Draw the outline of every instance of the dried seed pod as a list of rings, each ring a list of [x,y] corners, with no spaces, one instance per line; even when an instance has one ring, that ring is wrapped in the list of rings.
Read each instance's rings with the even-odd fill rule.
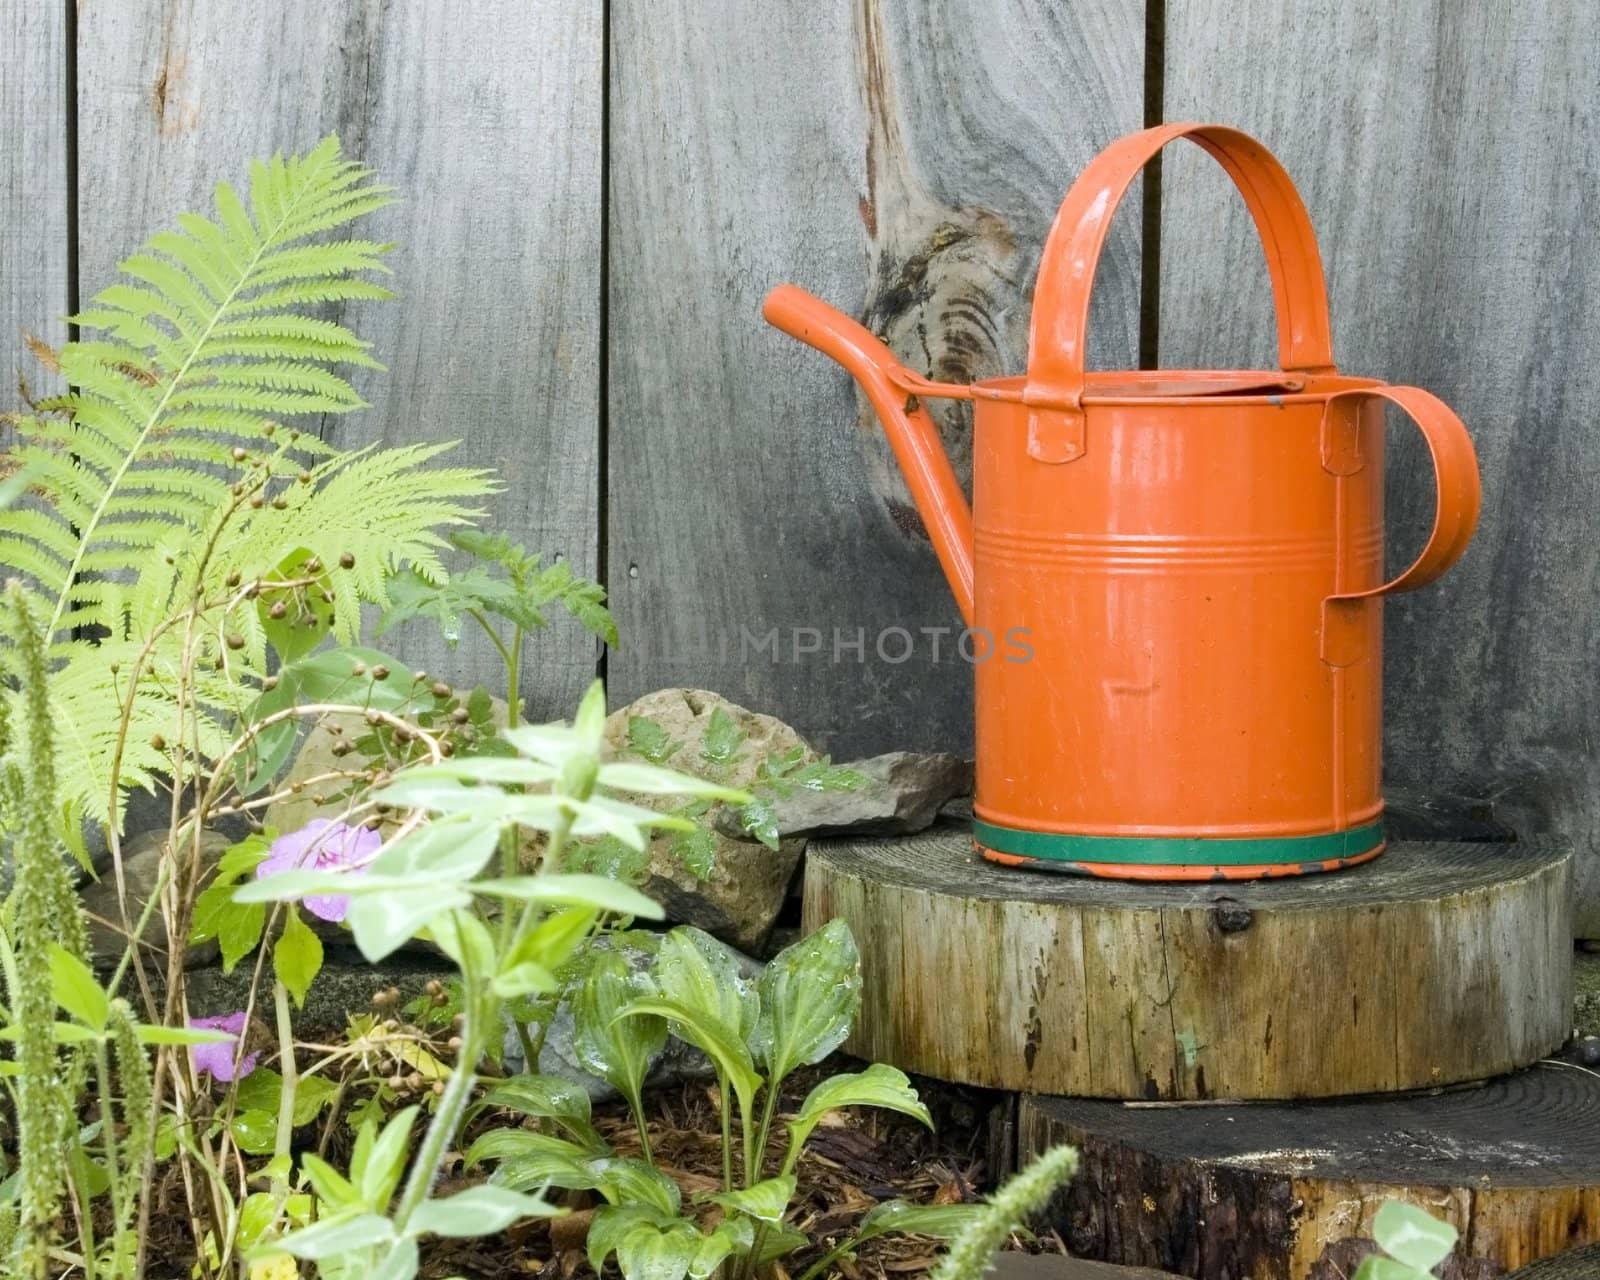
[[[240,584],[241,578],[241,574],[237,569],[229,573],[225,580],[225,585],[230,588],[235,588]]]
[[[336,758],[340,758],[350,753],[354,748],[348,741],[340,740],[334,743],[330,750],[331,754]]]
[[[287,604],[284,600],[280,599],[273,603],[269,610],[269,616],[273,619],[281,619],[287,614]]]
[[[446,699],[450,697],[453,691],[449,685],[441,681],[433,684],[431,688],[432,695],[437,699]]]
[[[356,677],[360,677],[365,675],[367,670],[364,663],[358,662],[352,666],[352,675]]]
[[[339,560],[341,567],[348,570],[354,567],[355,561],[355,556],[350,552],[346,551],[340,555]]]
[[[244,462],[248,456],[247,452],[243,447],[235,446],[231,451],[232,458],[237,462]]]
[[[163,735],[158,733],[152,735],[150,739],[150,746],[157,751],[165,751],[167,748],[167,743]]]
[[[305,571],[311,574],[316,574],[320,572],[322,568],[322,564],[319,557],[313,556],[305,562]]]
[[[286,499],[281,496],[273,498],[271,504],[274,509],[282,510],[287,508],[288,504]]]
[[[298,482],[304,485],[309,485],[312,479],[311,472],[302,470],[297,477]]]
[[[275,434],[276,428],[276,424],[268,422],[262,429],[263,436],[270,438]]]
[[[251,496],[249,500],[249,506],[254,509],[260,509],[265,505],[264,500],[261,494],[257,493]]]
[[[277,687],[279,680],[279,676],[275,674],[265,678],[262,683],[262,687],[264,691],[269,691]]]
[[[370,725],[376,726],[381,722],[382,718],[378,712],[374,709],[368,709],[365,713],[366,722]]]
[[[384,681],[389,677],[390,671],[385,664],[377,664],[372,669],[372,676],[375,681]]]
[[[245,643],[244,637],[238,633],[228,633],[225,638],[225,643],[230,650],[238,651],[244,647]]]
[[[470,718],[470,713],[466,707],[456,707],[450,714],[453,721],[458,724],[465,724]]]

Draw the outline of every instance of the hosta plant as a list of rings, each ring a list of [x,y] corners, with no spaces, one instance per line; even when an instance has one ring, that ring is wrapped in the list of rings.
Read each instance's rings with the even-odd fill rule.
[[[488,1092],[483,1104],[533,1118],[537,1127],[493,1128],[474,1141],[467,1163],[493,1162],[492,1184],[518,1189],[554,1187],[595,1191],[606,1202],[594,1215],[588,1238],[588,1257],[598,1273],[613,1254],[627,1280],[700,1280],[720,1270],[752,1271],[808,1243],[786,1220],[797,1190],[796,1168],[808,1137],[830,1112],[847,1107],[883,1107],[932,1123],[904,1073],[883,1064],[822,1079],[785,1123],[781,1154],[773,1150],[781,1086],[798,1068],[819,1063],[846,1039],[860,1004],[859,958],[848,928],[837,920],[780,953],[753,982],[743,976],[734,953],[700,930],[680,926],[666,935],[648,972],[635,972],[617,955],[603,952],[592,961],[575,1001],[576,1043],[586,1067],[608,1080],[633,1106],[644,1157],[618,1158],[590,1124],[588,1095],[563,1081],[534,1074],[513,1079]],[[705,1051],[716,1071],[723,1129],[723,1187],[690,1207],[652,1158],[640,1098],[645,1072],[669,1033]],[[847,1253],[862,1241],[893,1231],[949,1236],[969,1220],[973,1206],[919,1206],[892,1200],[870,1211],[854,1236],[829,1252],[813,1271]]]

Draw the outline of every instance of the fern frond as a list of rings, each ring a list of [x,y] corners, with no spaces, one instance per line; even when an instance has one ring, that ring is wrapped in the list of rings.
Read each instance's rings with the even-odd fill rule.
[[[327,302],[393,297],[376,279],[390,246],[371,239],[325,239],[393,199],[364,166],[342,158],[334,137],[304,155],[255,163],[247,194],[219,184],[212,218],[188,213],[121,263],[121,274],[75,318],[85,337],[60,351],[61,371],[71,390],[16,424],[17,446],[5,467],[25,468],[31,503],[0,511],[0,553],[44,631],[61,792],[69,812],[117,824],[122,790],[159,785],[172,763],[152,739],[206,755],[222,749],[231,721],[266,668],[266,639],[253,602],[239,603],[235,582],[265,578],[299,549],[331,565],[352,554],[357,564],[339,583],[334,611],[338,634],[353,637],[362,603],[384,598],[383,567],[403,557],[438,566],[439,529],[471,518],[470,499],[489,490],[485,472],[422,470],[437,448],[340,453],[294,421],[350,412],[366,404],[343,375],[351,368],[381,368],[367,343],[342,324],[307,312]],[[199,652],[226,664],[225,674],[199,673],[165,622],[188,609],[207,611]],[[0,644],[0,668],[15,671],[15,653]],[[222,646],[223,630],[245,641],[237,652]]]

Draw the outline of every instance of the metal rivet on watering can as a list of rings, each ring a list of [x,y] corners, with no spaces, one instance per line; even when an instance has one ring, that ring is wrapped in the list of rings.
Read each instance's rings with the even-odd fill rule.
[[[1340,374],[1333,363],[1324,274],[1309,217],[1286,171],[1255,139],[1229,127],[1184,123],[1132,133],[1100,153],[1069,191],[1041,256],[1026,375],[963,386],[934,382],[902,366],[865,327],[790,284],[773,289],[763,308],[768,321],[837,359],[857,378],[882,421],[968,626],[1025,641],[1030,659],[977,664],[977,788],[974,837],[985,855],[1001,863],[1107,877],[1222,881],[1340,869],[1377,856],[1384,847],[1381,789],[1381,598],[1431,583],[1463,554],[1475,526],[1480,500],[1476,453],[1458,417],[1428,392]],[[1093,276],[1117,205],[1145,163],[1176,138],[1188,138],[1217,159],[1243,195],[1265,247],[1277,309],[1281,371],[1086,371],[1085,344]],[[1402,575],[1383,581],[1383,402],[1400,407],[1420,428],[1436,471],[1436,521],[1422,553]],[[973,512],[920,398],[974,400]]]

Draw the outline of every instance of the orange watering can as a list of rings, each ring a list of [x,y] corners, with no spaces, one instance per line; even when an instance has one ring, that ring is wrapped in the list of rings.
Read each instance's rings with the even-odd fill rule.
[[[1381,774],[1382,598],[1431,583],[1461,556],[1476,524],[1480,495],[1475,449],[1459,418],[1430,392],[1339,374],[1333,364],[1324,276],[1309,217],[1287,173],[1261,144],[1233,128],[1185,122],[1132,133],[1098,155],[1067,194],[1042,256],[1031,321],[1028,374],[965,385],[936,384],[907,369],[862,325],[790,284],[773,289],[763,308],[769,322],[838,360],[859,382],[882,421],[963,615],[988,659],[977,662],[976,844],[1000,863],[1140,879],[1250,878],[1339,869],[1377,856],[1384,846]],[[1085,371],[1085,338],[1094,271],[1116,207],[1136,174],[1167,142],[1187,136],[1218,160],[1242,193],[1265,247],[1277,310],[1281,371]],[[1436,518],[1423,552],[1398,578],[1383,581],[1384,401],[1400,407],[1423,433],[1436,473]],[[975,401],[971,511],[921,401],[932,396]]]

